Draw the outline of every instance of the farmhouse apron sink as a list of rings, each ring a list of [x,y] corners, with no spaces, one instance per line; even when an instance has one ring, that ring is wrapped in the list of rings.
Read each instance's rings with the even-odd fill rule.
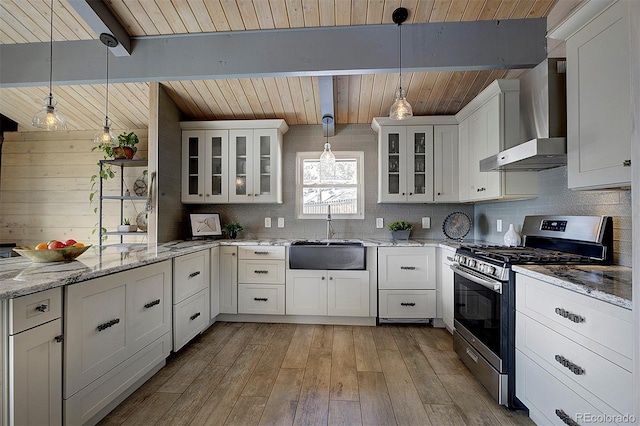
[[[365,248],[362,242],[331,242],[309,241],[294,241],[289,248],[289,265],[290,269],[322,270],[362,270],[366,269],[365,260]]]

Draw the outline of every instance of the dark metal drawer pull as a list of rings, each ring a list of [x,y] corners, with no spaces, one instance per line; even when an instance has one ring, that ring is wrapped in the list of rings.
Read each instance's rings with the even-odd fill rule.
[[[259,274],[268,274],[268,271],[266,270],[254,270],[254,273]]]
[[[60,335],[54,337],[54,338],[57,343],[61,343],[63,340],[63,336],[62,334]]]
[[[564,318],[566,318],[570,320],[575,323],[580,323],[585,322],[585,318],[579,315],[570,312],[562,308],[555,308],[555,313],[559,315]]]
[[[630,159],[628,160],[624,160],[623,163],[623,167],[631,167],[631,161]]]
[[[147,309],[160,304],[160,299],[157,299],[145,304],[144,307],[147,308]]]
[[[577,422],[573,420],[570,416],[561,409],[555,409],[555,414],[566,424],[570,426],[581,426]]]
[[[414,270],[417,268],[414,266],[401,266],[400,269],[405,270]]]
[[[190,320],[192,321],[199,317],[201,314],[202,313],[198,312],[194,314],[190,317]]]
[[[417,303],[411,302],[401,302],[401,306],[415,306],[416,304]]]
[[[42,313],[46,312],[48,308],[48,305],[46,304],[42,304],[35,307],[35,310]]]
[[[194,272],[190,274],[189,273],[189,278],[192,278],[200,274],[201,272],[202,271],[197,271],[195,272]]]
[[[266,301],[264,302],[268,301],[268,298],[260,298],[254,297],[254,300],[257,301]]]
[[[270,253],[267,251],[254,251],[254,254],[259,255],[267,255]]]
[[[568,369],[576,375],[581,375],[585,374],[585,370],[567,359],[564,357],[560,355],[555,355],[555,360],[563,366]]]
[[[102,331],[113,326],[114,325],[118,324],[120,321],[119,317],[115,319],[113,319],[103,324],[100,324],[97,328],[96,327],[97,331]]]

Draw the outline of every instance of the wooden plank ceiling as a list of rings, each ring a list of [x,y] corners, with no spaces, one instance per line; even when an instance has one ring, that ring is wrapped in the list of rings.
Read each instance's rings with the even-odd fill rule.
[[[417,23],[549,17],[557,0],[229,0],[104,0],[108,7],[131,37],[191,33],[237,31],[327,26],[390,24],[393,10],[401,5],[411,11],[406,24]],[[275,77],[162,82],[187,119],[217,120],[228,119],[284,118],[289,124],[321,124],[320,102],[317,77]],[[402,84],[416,115],[455,114],[495,78],[516,77],[524,70],[494,70],[490,71],[459,71],[402,73]],[[336,123],[370,123],[373,117],[387,115],[398,85],[398,73],[386,74],[335,76],[335,99]],[[49,0],[1,0],[0,5],[0,44],[49,42]],[[70,130],[99,129],[104,117],[104,84],[54,86],[53,93],[63,114],[68,118]],[[109,85],[110,97],[109,115],[115,129],[148,127],[148,83],[116,83]],[[32,115],[41,107],[43,97],[48,94],[48,87],[0,88],[0,113],[18,122],[22,130],[34,130],[30,124]],[[87,40],[99,38],[65,0],[55,0],[53,41]],[[560,0],[563,15],[574,8],[580,0]]]

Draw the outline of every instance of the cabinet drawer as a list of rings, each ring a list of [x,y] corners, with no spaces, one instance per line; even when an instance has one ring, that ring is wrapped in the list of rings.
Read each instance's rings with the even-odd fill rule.
[[[537,424],[565,426],[561,417],[568,416],[577,424],[585,424],[585,419],[580,417],[586,414],[594,417],[603,416],[603,412],[591,404],[574,392],[561,381],[556,378],[550,373],[518,350],[516,350],[516,396],[528,407],[530,418]]]
[[[206,328],[209,323],[209,289],[207,288],[200,292],[175,305],[174,306],[174,314],[173,318],[174,324],[174,339],[173,350],[177,351]]]
[[[285,262],[281,260],[238,260],[238,281],[241,283],[256,283],[279,284],[285,284]]]
[[[517,278],[518,290],[516,297],[516,309],[546,325],[554,330],[625,368],[631,371],[631,362],[633,350],[633,328],[631,311],[560,287],[518,274]]]
[[[378,250],[379,289],[436,289],[436,277],[435,248],[431,247],[396,247],[394,248],[382,248]]]
[[[285,312],[285,287],[281,285],[249,284],[238,284],[238,313],[251,314],[278,314],[283,315]]]
[[[554,368],[553,374],[570,387],[581,386],[621,413],[629,413],[633,411],[632,396],[632,373],[614,364],[600,356],[534,320],[518,312],[516,316],[516,347],[528,356],[542,364],[542,359]]]
[[[15,334],[30,328],[40,325],[62,316],[62,288],[56,288],[8,300],[9,302],[10,317],[9,334]]]
[[[202,251],[174,258],[174,294],[173,303],[175,304],[209,286],[209,268],[210,256],[208,250]]]
[[[285,246],[238,246],[238,253],[239,259],[276,259],[285,260]]]
[[[436,290],[379,290],[379,318],[432,318],[436,317]]]

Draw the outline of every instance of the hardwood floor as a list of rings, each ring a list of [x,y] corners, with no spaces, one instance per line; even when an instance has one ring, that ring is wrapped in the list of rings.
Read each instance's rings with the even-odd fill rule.
[[[101,421],[102,425],[384,425],[533,425],[532,421],[522,412],[512,412],[494,402],[482,386],[470,374],[453,351],[451,335],[445,330],[419,325],[383,325],[376,327],[239,323],[216,323],[178,353],[170,356],[165,367]]]

